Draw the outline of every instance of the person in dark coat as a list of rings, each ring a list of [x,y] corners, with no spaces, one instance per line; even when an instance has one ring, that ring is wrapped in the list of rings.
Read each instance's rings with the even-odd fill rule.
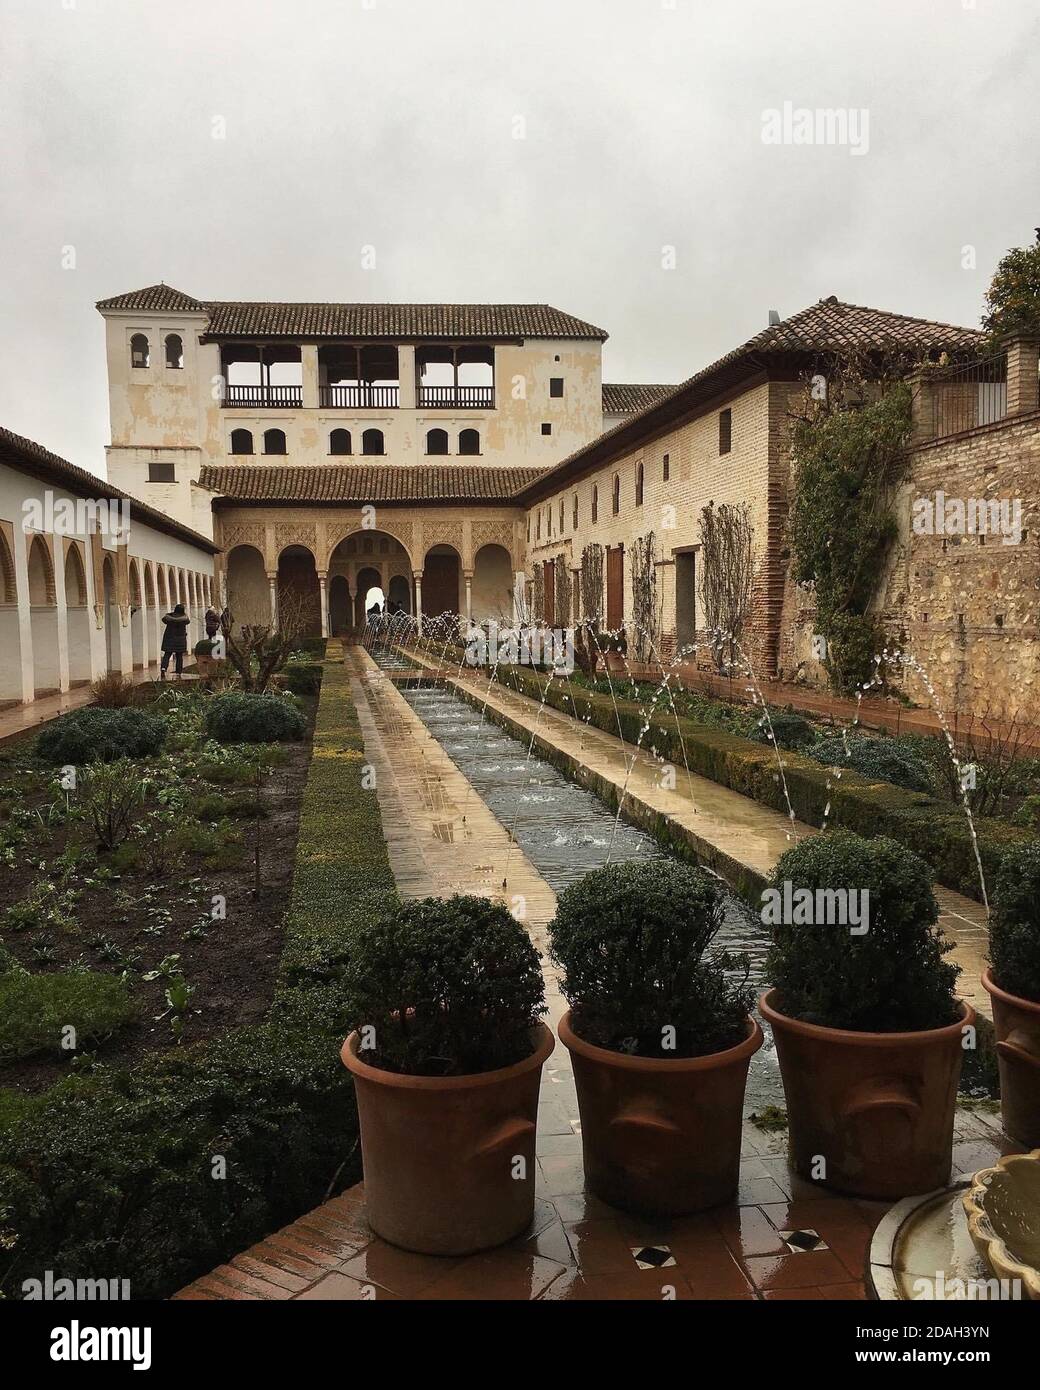
[[[161,679],[165,679],[171,655],[174,659],[175,671],[178,678],[182,676],[183,656],[187,649],[187,631],[190,620],[182,603],[178,603],[170,613],[163,615],[162,620],[164,627],[161,645],[162,654],[161,667]]]
[[[221,617],[212,606],[207,608],[204,618],[206,637],[211,640],[216,638],[221,628]]]

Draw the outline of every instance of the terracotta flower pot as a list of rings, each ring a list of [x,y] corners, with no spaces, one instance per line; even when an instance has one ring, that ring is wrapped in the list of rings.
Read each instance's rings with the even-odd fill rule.
[[[555,1046],[552,1032],[540,1023],[532,1031],[532,1055],[509,1067],[475,1075],[444,1077],[404,1075],[375,1068],[359,1059],[357,1031],[348,1036],[340,1055],[354,1079],[359,1113],[368,1221],[379,1236],[402,1248],[427,1254],[464,1255],[499,1245],[523,1232],[533,1219],[536,1121],[541,1068]],[[523,1177],[515,1176],[518,1158],[523,1159]]]
[[[999,1073],[1003,1124],[1008,1135],[1027,1148],[1040,1147],[1040,1004],[1005,992],[994,983],[991,971],[987,968],[982,977],[983,986],[991,996]]]
[[[962,1020],[941,1028],[916,1032],[874,1033],[829,1028],[802,1022],[777,1011],[775,989],[762,995],[758,1008],[772,1028],[786,1096],[791,1159],[799,1175],[853,1195],[879,1199],[897,1199],[945,1187],[950,1175],[955,1102],[963,1055],[963,1028],[975,1024],[974,1010],[961,1001]]]
[[[734,1195],[738,1182],[743,1104],[749,1061],[764,1041],[761,1027],[749,1017],[747,1039],[728,1050],[702,1057],[662,1059],[632,1056],[594,1046],[575,1034],[570,1010],[559,1020],[558,1035],[571,1054],[581,1120],[584,1164],[588,1188],[612,1206],[643,1214],[686,1215],[726,1202]]]

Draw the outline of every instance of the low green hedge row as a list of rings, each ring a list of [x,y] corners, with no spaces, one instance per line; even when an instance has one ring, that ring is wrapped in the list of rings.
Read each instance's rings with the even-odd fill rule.
[[[964,812],[927,794],[910,791],[845,770],[840,778],[833,777],[829,769],[805,755],[785,750],[782,754],[787,791],[797,818],[809,824],[845,827],[866,836],[885,835],[905,845],[927,861],[937,882],[978,900],[981,892],[971,835]],[[656,751],[681,769],[686,761],[692,771],[786,814],[787,806],[774,748],[714,727],[703,726],[681,716],[675,720],[663,695],[641,746]],[[518,668],[499,669],[499,680],[506,686],[545,702],[598,728],[635,744],[645,720],[642,705],[585,691],[554,678],[546,689],[547,678]],[[994,876],[1007,849],[1036,839],[1027,830],[989,818],[975,820],[979,849],[988,882]]]
[[[344,667],[331,663],[326,667],[305,794],[282,967],[272,1007],[265,1022],[176,1053],[152,1057],[132,1069],[100,1067],[85,1075],[71,1075],[35,1099],[0,1091],[0,1237],[5,1248],[3,1290],[17,1298],[22,1281],[53,1268],[69,1277],[129,1277],[133,1298],[164,1297],[360,1177],[354,1090],[338,1056],[350,1010],[337,968],[354,928],[365,924],[369,910],[395,899],[376,795],[362,785],[363,747]]]

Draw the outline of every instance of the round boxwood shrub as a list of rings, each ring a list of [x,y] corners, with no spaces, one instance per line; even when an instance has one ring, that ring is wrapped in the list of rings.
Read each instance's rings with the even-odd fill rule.
[[[905,745],[883,737],[877,738],[861,735],[851,734],[823,739],[808,751],[814,759],[829,766],[852,770],[869,779],[886,781],[908,790],[927,793],[934,789],[931,772],[926,761],[911,754]]]
[[[205,716],[206,731],[209,737],[223,743],[266,743],[287,740],[296,740],[304,736],[306,729],[304,717],[293,701],[279,695],[230,692],[215,697],[208,703]]]
[[[792,903],[801,888],[813,893],[810,923],[796,907],[789,920],[775,925],[765,968],[778,993],[779,1010],[792,1017],[827,1027],[868,1032],[915,1031],[946,1026],[959,1017],[953,989],[959,968],[943,960],[951,947],[937,925],[938,909],[927,864],[905,847],[886,837],[867,839],[849,831],[837,829],[802,841],[781,855],[768,885],[784,898],[788,883]],[[868,894],[863,912],[855,912],[866,932],[841,924],[835,899],[825,899],[818,890],[852,890]]]
[[[81,765],[91,761],[111,761],[120,757],[145,758],[160,752],[166,739],[166,726],[161,718],[151,713],[130,707],[114,708],[89,706],[64,715],[44,727],[36,739],[35,752],[40,759],[52,765]]]
[[[1002,858],[994,888],[993,910],[990,923],[990,950],[993,980],[1005,992],[1040,1004],[1040,844],[1031,843],[1012,848]]]
[[[817,742],[817,734],[813,727],[805,717],[793,711],[770,711],[768,724],[764,717],[753,731],[752,736],[757,742],[775,742],[775,746],[787,750],[798,751],[809,748]],[[773,739],[769,738],[772,731]]]
[[[573,1008],[575,1031],[593,1045],[643,1056],[673,1058],[699,1056],[732,1047],[747,1037],[747,1017],[752,999],[746,957],[734,958],[724,951],[705,955],[723,920],[724,896],[720,884],[702,870],[668,859],[610,865],[590,872],[560,893],[556,917],[549,927],[552,956],[562,969],[561,989]]]
[[[544,987],[539,956],[527,933],[503,905],[470,895],[409,901],[366,926],[355,938],[345,973],[348,997],[354,1000],[352,1027],[372,1029],[372,1044],[358,1054],[368,1064],[404,1074],[450,1076],[475,1074],[515,1064],[532,1052],[530,1031],[545,1010]]]

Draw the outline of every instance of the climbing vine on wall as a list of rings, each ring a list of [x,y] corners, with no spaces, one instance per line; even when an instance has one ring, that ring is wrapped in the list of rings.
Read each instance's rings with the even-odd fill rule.
[[[533,566],[532,575],[531,613],[533,621],[540,622],[544,616],[544,572],[542,563],[538,563]]]
[[[602,616],[603,604],[604,562],[602,545],[592,543],[584,547],[581,558],[580,591],[582,618],[588,623],[597,623]]]
[[[895,490],[905,472],[905,454],[911,431],[911,390],[904,380],[882,387],[846,383],[820,401],[807,389],[805,408],[792,427],[793,486],[788,526],[793,558],[793,579],[815,587],[818,631],[827,641],[824,663],[835,690],[852,693],[876,675],[875,657],[885,646],[877,616],[869,610],[883,572],[885,557],[898,531],[892,507]]]
[[[752,583],[752,531],[747,504],[710,503],[702,509],[700,522],[702,575],[701,586],[706,627],[709,633],[714,660],[718,671],[732,670],[737,660],[738,650],[750,607]]]
[[[659,650],[659,609],[657,595],[657,578],[654,532],[649,532],[646,536],[636,538],[632,546],[632,571],[633,617],[635,629],[635,645],[637,660],[649,661]]]

